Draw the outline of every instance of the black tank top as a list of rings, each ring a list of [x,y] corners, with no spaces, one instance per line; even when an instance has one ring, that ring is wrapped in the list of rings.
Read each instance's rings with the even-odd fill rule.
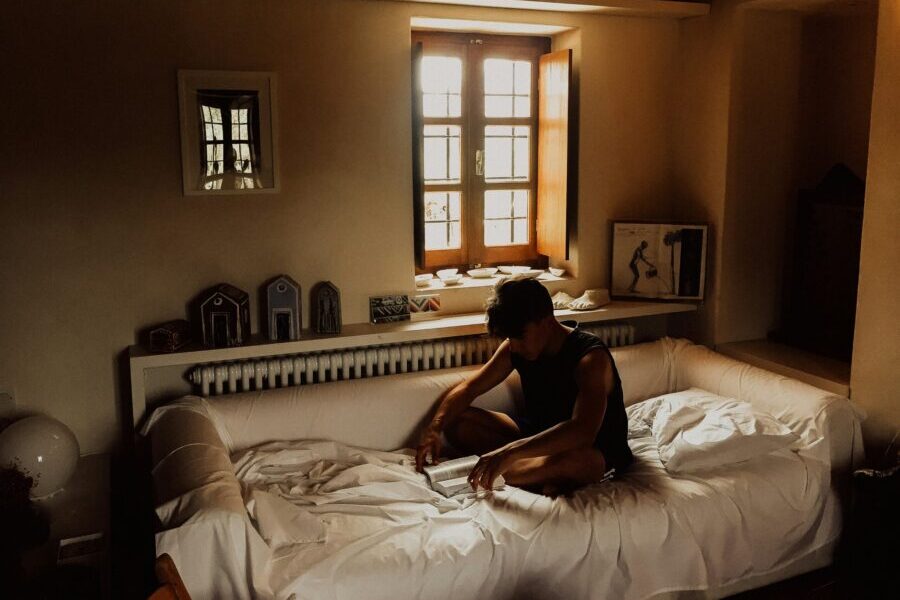
[[[613,388],[607,399],[607,406],[603,421],[595,439],[594,446],[603,453],[609,468],[624,469],[632,462],[632,454],[627,443],[628,424],[624,405],[621,381],[614,360],[605,344],[597,337],[589,333],[576,329],[568,334],[558,354],[529,361],[515,353],[511,353],[512,364],[520,376],[524,399],[520,411],[526,435],[532,435],[567,420],[571,419],[578,390],[576,379],[576,368],[582,357],[593,351],[605,352],[613,368]]]

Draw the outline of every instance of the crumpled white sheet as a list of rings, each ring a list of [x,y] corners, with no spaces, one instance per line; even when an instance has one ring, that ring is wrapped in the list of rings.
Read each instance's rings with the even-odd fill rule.
[[[661,460],[670,473],[692,472],[743,461],[796,444],[801,439],[791,429],[770,415],[756,408],[751,403],[723,397],[695,387],[684,391],[667,394],[645,402],[649,407],[637,406],[632,412],[639,413],[645,426],[652,413],[651,431],[656,440]]]
[[[667,474],[659,460],[655,440],[640,429],[643,422],[634,418],[631,443],[637,463],[618,480],[581,489],[573,497],[552,499],[510,486],[499,492],[448,499],[430,490],[423,476],[414,472],[412,451],[376,452],[325,441],[280,442],[267,444],[232,455],[252,521],[272,550],[268,585],[278,598],[313,599],[539,599],[615,598],[642,599],[664,591],[714,588],[782,566],[831,542],[840,530],[839,513],[829,489],[828,467],[787,449],[735,465],[706,471],[700,476]]]

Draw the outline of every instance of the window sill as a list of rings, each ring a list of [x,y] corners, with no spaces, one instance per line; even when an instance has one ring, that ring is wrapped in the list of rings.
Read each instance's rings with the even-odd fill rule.
[[[426,286],[415,286],[415,294],[422,294],[432,292],[445,292],[460,289],[467,289],[483,287],[492,287],[503,278],[507,275],[498,275],[488,278],[473,278],[467,275],[463,275],[459,283],[450,285],[445,285],[441,280],[436,277]],[[543,284],[570,281],[575,279],[568,275],[558,277],[547,272],[535,278]]]

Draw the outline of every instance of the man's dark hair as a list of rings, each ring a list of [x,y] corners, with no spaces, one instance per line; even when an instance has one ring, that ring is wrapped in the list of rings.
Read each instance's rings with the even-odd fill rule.
[[[508,279],[500,282],[494,288],[493,295],[487,300],[487,328],[490,335],[505,338],[521,338],[527,323],[537,322],[553,313],[552,300],[546,288],[534,279]]]

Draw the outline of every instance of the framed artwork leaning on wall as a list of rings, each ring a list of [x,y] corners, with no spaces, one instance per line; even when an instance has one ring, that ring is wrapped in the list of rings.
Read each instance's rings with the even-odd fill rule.
[[[277,158],[277,140],[276,79],[274,73],[266,72],[178,70],[178,79],[184,195],[213,194],[241,194],[279,191],[280,183]]]
[[[635,222],[614,222],[612,239],[611,292],[615,296],[686,300],[702,300],[704,296],[708,226],[704,224],[682,224]]]

